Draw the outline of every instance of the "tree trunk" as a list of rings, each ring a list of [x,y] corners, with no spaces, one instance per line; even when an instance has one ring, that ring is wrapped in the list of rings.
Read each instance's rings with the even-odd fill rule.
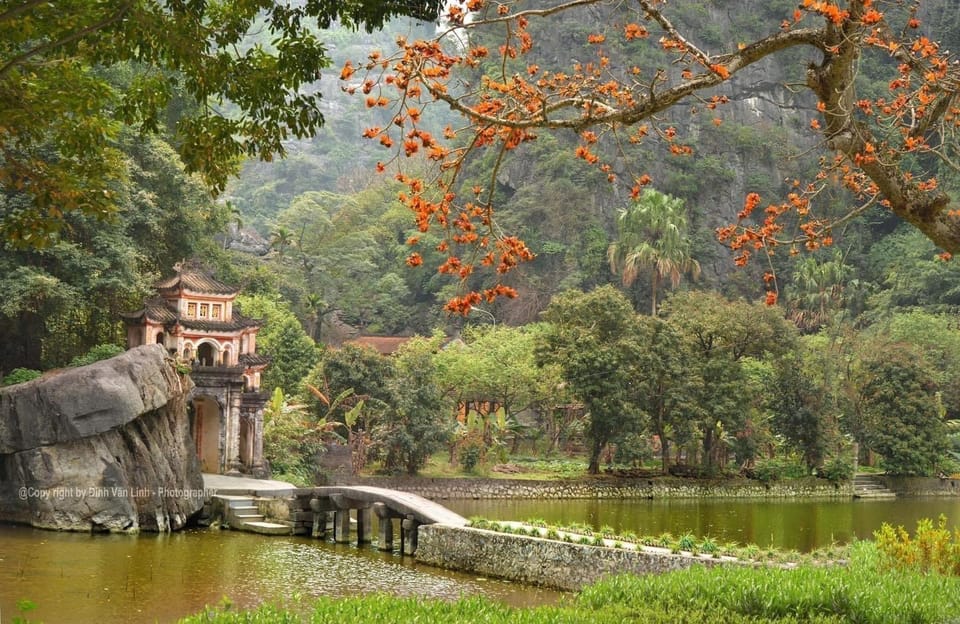
[[[660,280],[660,275],[656,268],[654,268],[651,283],[651,297],[652,305],[651,316],[657,316],[657,297],[658,287]]]
[[[588,473],[592,475],[596,475],[600,473],[600,456],[603,445],[599,439],[594,439],[592,442],[590,458],[588,468]]]
[[[669,448],[669,443],[667,439],[660,433],[661,444],[662,470],[664,475],[669,474],[670,461]]]
[[[704,431],[703,446],[703,462],[708,469],[713,467],[713,447],[714,443],[713,438],[713,429],[711,428]]]

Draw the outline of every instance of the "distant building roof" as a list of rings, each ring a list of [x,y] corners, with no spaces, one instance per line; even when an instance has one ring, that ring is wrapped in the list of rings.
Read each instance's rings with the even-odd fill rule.
[[[171,294],[178,293],[181,289],[200,293],[222,295],[235,295],[239,293],[239,289],[225,284],[217,280],[202,270],[189,268],[181,270],[176,274],[168,278],[159,281],[154,286],[160,294]]]

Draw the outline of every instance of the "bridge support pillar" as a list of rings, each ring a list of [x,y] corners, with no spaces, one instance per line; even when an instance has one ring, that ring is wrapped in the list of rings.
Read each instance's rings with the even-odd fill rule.
[[[412,514],[409,514],[401,521],[403,546],[403,554],[408,555],[414,555],[417,547],[417,531],[419,524]]]
[[[372,541],[372,526],[373,522],[372,517],[372,509],[368,508],[361,508],[356,510],[358,544],[369,543]]]
[[[334,529],[334,540],[338,543],[350,543],[350,509],[341,509],[336,511],[335,510]]]
[[[313,538],[324,537],[326,530],[326,513],[320,512],[313,512],[313,521],[311,535]]]
[[[313,517],[313,523],[311,536],[317,538],[326,538],[329,521],[329,512],[324,511],[322,512],[314,512]]]
[[[378,517],[378,549],[382,551],[393,551],[393,522],[392,515],[389,508],[383,503],[378,502],[373,504],[372,509]]]
[[[329,519],[329,512],[336,509],[336,507],[329,497],[315,497],[310,500],[309,504],[310,508],[313,512],[313,522],[311,534],[312,537],[325,537],[328,529]]]

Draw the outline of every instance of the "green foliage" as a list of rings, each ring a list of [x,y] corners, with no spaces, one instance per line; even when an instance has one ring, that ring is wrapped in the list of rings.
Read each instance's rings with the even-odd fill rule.
[[[319,92],[305,89],[331,61],[325,46],[313,33],[311,21],[326,27],[333,22],[376,29],[395,14],[431,19],[439,13],[439,2],[311,2],[299,4],[236,0],[214,3],[143,0],[120,4],[107,2],[23,3],[0,14],[0,77],[5,127],[16,130],[3,134],[3,188],[28,200],[4,211],[0,224],[0,236],[26,246],[53,242],[70,211],[101,218],[117,211],[115,184],[123,179],[123,161],[114,143],[123,124],[148,134],[174,129],[180,154],[190,170],[200,172],[213,190],[221,190],[244,156],[268,160],[285,152],[284,140],[312,136],[323,125]]]
[[[658,306],[658,289],[664,278],[668,279],[672,287],[677,287],[683,274],[691,273],[695,280],[700,274],[700,264],[692,257],[687,229],[684,201],[648,188],[628,207],[619,212],[617,220],[618,240],[611,244],[608,253],[611,271],[621,275],[623,286],[630,287],[641,272],[649,271],[651,275],[651,314],[656,314]]]
[[[156,138],[139,138],[125,132],[116,144],[123,154],[124,182],[114,187],[118,213],[106,221],[74,212],[64,213],[66,229],[44,249],[20,249],[8,244],[0,245],[0,285],[6,294],[0,305],[0,333],[8,338],[0,343],[0,369],[18,366],[41,369],[63,366],[100,343],[122,344],[125,338],[119,314],[140,309],[153,279],[168,274],[175,262],[198,255],[214,260],[217,252],[209,238],[221,228],[222,208],[214,204],[199,182],[185,173],[182,164],[170,146]],[[25,200],[21,197],[7,195],[0,211],[11,210]]]
[[[634,377],[631,364],[642,350],[637,338],[636,318],[631,305],[621,293],[611,286],[604,286],[587,294],[571,291],[555,297],[542,317],[549,323],[537,348],[538,362],[559,366],[562,375],[574,394],[586,405],[590,421],[587,433],[591,441],[589,473],[598,474],[600,453],[603,446],[617,437],[641,428],[641,416],[631,404],[630,384]]]
[[[766,459],[757,461],[753,470],[753,477],[764,484],[789,478],[799,478],[811,475],[809,471],[804,465],[794,460],[788,459],[773,458],[775,459]]]
[[[266,388],[281,387],[286,395],[297,395],[302,389],[302,383],[310,371],[320,359],[319,351],[313,341],[308,336],[292,311],[289,303],[279,298],[275,298],[264,295],[253,295],[241,294],[236,300],[245,316],[262,320],[263,326],[257,335],[257,351],[271,358],[271,363],[263,375],[262,385]]]
[[[16,368],[4,377],[0,385],[5,386],[9,386],[33,380],[39,378],[42,374],[42,372],[37,370],[24,368]]]
[[[85,354],[76,357],[68,363],[70,367],[75,367],[88,365],[96,362],[114,357],[124,352],[125,349],[115,344],[102,344],[93,347]]]
[[[819,476],[835,484],[851,480],[854,475],[854,468],[852,458],[842,456],[832,458],[824,463],[818,472]]]
[[[960,528],[951,533],[947,527],[947,518],[941,514],[936,527],[929,518],[918,520],[916,531],[912,537],[901,525],[895,528],[885,522],[874,535],[882,566],[887,569],[903,570],[924,573],[934,572],[945,575],[960,576]]]
[[[16,602],[16,606],[19,613],[13,617],[12,624],[30,624],[33,621],[24,616],[31,611],[36,609],[37,607],[36,603],[25,599],[21,599]]]
[[[772,621],[795,618],[800,621],[835,621],[880,623],[919,622],[945,622],[960,609],[960,584],[954,579],[914,574],[879,574],[871,559],[874,555],[873,544],[861,543],[854,549],[852,562],[846,566],[801,566],[795,569],[739,567],[709,568],[696,567],[682,572],[634,577],[617,577],[603,581],[582,591],[577,600],[578,607],[595,611],[614,610],[624,614],[645,604],[655,604],[666,612],[677,613],[702,610],[712,612],[717,621],[726,621],[729,616],[750,617]]]
[[[485,450],[485,446],[482,440],[479,436],[473,436],[460,442],[457,447],[457,457],[460,464],[467,473],[472,473],[480,462],[483,456]]]
[[[586,464],[582,461],[563,458],[551,459],[535,458],[513,457],[511,461],[524,469],[524,472],[530,472],[546,474],[555,479],[573,478],[582,476],[586,468]]]
[[[717,293],[695,292],[674,293],[663,305],[662,316],[682,337],[691,354],[687,360],[685,374],[697,376],[700,391],[694,403],[699,404],[698,417],[695,427],[702,442],[704,472],[711,473],[720,470],[735,437],[746,435],[760,427],[764,418],[763,396],[769,390],[761,383],[752,383],[751,375],[760,380],[764,374],[759,363],[775,360],[794,349],[797,331],[784,319],[780,310],[774,307],[737,301],[729,301]],[[744,455],[755,454],[755,449]]]
[[[900,344],[879,343],[865,352],[856,376],[857,393],[854,406],[854,418],[862,429],[863,440],[867,446],[883,456],[884,467],[890,474],[917,475],[931,475],[936,473],[937,464],[946,453],[947,441],[935,380],[928,368],[923,365],[922,358],[906,345]]]
[[[814,331],[830,323],[837,313],[860,303],[859,297],[862,293],[861,283],[853,276],[854,268],[846,262],[843,254],[838,250],[829,260],[821,260],[812,256],[805,257],[798,261],[792,276],[791,283],[784,294],[789,316],[802,331]]]
[[[326,349],[323,353],[320,361],[310,372],[306,379],[306,383],[322,392],[327,396],[334,396],[351,389],[355,399],[365,401],[367,414],[376,415],[384,411],[391,399],[390,391],[388,385],[394,374],[394,362],[370,348],[347,344],[338,349]],[[318,416],[324,413],[328,407],[322,405],[313,395],[303,392],[304,400]],[[332,410],[332,418],[344,422],[346,413],[353,405],[353,401],[347,401]]]
[[[923,311],[916,310],[908,312],[893,314],[885,321],[870,329],[894,342],[901,342],[909,344],[922,354],[924,363],[929,367],[942,394],[943,403],[950,418],[960,417],[960,387],[953,381],[960,377],[960,334],[957,330],[955,314],[933,314]]]
[[[837,432],[830,418],[829,391],[816,383],[816,379],[808,375],[802,359],[798,353],[795,357],[782,359],[777,366],[772,399],[774,424],[778,432],[783,435],[792,448],[800,452],[808,469],[812,470],[820,466],[831,443],[835,441]]]
[[[438,381],[446,388],[451,388],[458,402],[491,402],[503,408],[507,417],[530,408],[544,407],[555,394],[555,388],[560,382],[559,373],[556,367],[537,368],[534,351],[537,338],[542,328],[532,325],[517,328],[500,325],[469,326],[462,332],[460,340],[454,341],[436,354]]]
[[[871,247],[868,258],[868,269],[871,273],[870,280],[882,286],[882,290],[870,297],[868,302],[874,316],[923,307],[931,313],[947,313],[960,303],[960,267],[956,263],[940,261],[937,257],[937,248],[921,233],[908,225],[904,225]]]
[[[643,317],[638,320],[638,341],[643,347],[637,352],[633,361],[634,373],[631,384],[633,404],[649,419],[652,432],[658,436],[661,448],[661,458],[663,470],[668,471],[671,455],[671,443],[681,442],[690,438],[694,423],[703,413],[699,400],[703,390],[701,379],[690,371],[694,367],[693,352],[675,326],[659,318]]]
[[[302,487],[314,486],[317,482],[316,464],[319,455],[325,452],[325,442],[329,439],[335,437],[335,430],[324,420],[314,421],[309,418],[302,405],[290,404],[280,387],[274,390],[264,412],[264,430],[263,434],[264,456],[270,466],[272,478],[287,481]]]
[[[378,421],[372,432],[372,439],[377,451],[382,457],[383,469],[388,472],[404,471],[411,475],[416,474],[425,464],[430,455],[444,447],[451,434],[452,424],[449,407],[445,404],[438,380],[433,356],[442,344],[443,336],[438,334],[430,339],[416,337],[402,345],[396,355],[395,372],[388,384],[391,409]]]

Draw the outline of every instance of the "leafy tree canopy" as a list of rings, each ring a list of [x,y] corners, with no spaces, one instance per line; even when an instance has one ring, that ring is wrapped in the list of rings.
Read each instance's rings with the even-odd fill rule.
[[[436,354],[438,376],[442,384],[460,401],[492,401],[503,407],[508,417],[527,409],[546,404],[555,397],[560,381],[556,367],[537,367],[533,351],[539,335],[546,329],[539,325],[530,325],[518,328],[498,326],[471,326],[464,331],[460,341],[455,341]]]
[[[861,361],[857,373],[859,390],[856,402],[856,415],[863,429],[863,438],[871,448],[882,455],[886,471],[895,474],[929,476],[935,474],[938,463],[947,450],[947,441],[935,379],[930,369],[909,346],[895,343],[882,343],[871,353],[866,354]]]
[[[319,349],[309,337],[291,310],[288,303],[278,298],[272,298],[265,295],[251,295],[241,294],[236,300],[244,315],[262,320],[263,326],[257,337],[257,351],[272,358],[271,364],[265,372],[262,384],[265,389],[280,387],[285,395],[294,395],[300,391],[302,381],[320,358]]]
[[[243,157],[268,159],[284,154],[284,140],[312,136],[323,124],[319,93],[306,88],[330,62],[326,47],[312,32],[337,20],[353,27],[380,28],[388,18],[402,14],[433,21],[439,10],[439,0],[307,0],[303,2],[264,0],[226,0],[218,2],[171,0],[67,0],[55,3],[38,0],[0,1],[0,189],[30,198],[28,202],[4,206],[0,235],[26,246],[44,244],[62,227],[64,214],[73,210],[101,217],[116,210],[116,184],[123,176],[122,159],[114,144],[119,129],[125,124],[153,133],[173,124],[178,149],[189,171],[199,171],[213,191],[220,191]]]
[[[603,446],[620,436],[642,429],[641,413],[632,405],[634,371],[633,364],[644,347],[638,339],[637,318],[629,301],[613,286],[603,286],[587,294],[570,290],[554,298],[543,315],[548,324],[541,337],[536,353],[539,363],[557,365],[565,382],[586,407],[589,414],[588,434],[591,444],[588,470],[592,474],[598,474],[600,455]]]

